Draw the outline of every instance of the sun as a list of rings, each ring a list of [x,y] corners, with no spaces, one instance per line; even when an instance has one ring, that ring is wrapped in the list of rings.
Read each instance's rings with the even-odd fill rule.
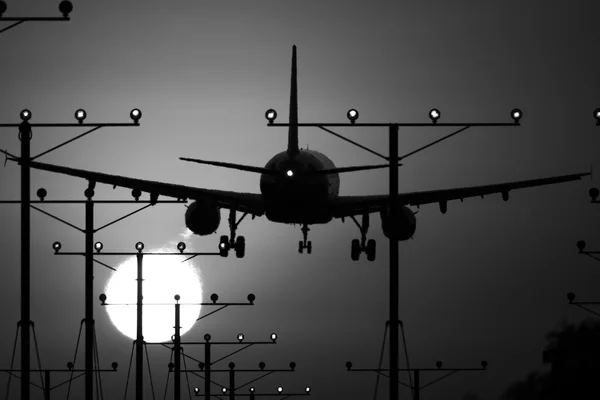
[[[184,256],[170,255],[143,255],[143,283],[142,287],[143,301],[143,336],[145,342],[169,342],[174,334],[175,318],[174,296],[177,294],[181,296],[180,303],[202,303],[202,289],[200,276],[190,261],[182,263]],[[137,288],[137,256],[132,256],[119,265],[105,286],[106,304],[106,309],[113,325],[123,334],[132,339],[136,338],[137,325],[136,312]],[[187,332],[194,324],[200,313],[201,305],[182,305],[180,318],[181,334]],[[158,253],[173,252],[169,249],[158,248],[148,251]],[[151,305],[158,302],[164,305]]]

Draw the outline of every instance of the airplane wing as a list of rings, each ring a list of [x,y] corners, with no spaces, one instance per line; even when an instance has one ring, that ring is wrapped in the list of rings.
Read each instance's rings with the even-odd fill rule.
[[[508,200],[508,193],[512,190],[538,186],[554,184],[578,180],[585,176],[590,175],[590,173],[580,173],[569,175],[489,185],[437,190],[407,193],[402,193],[398,195],[398,202],[403,205],[418,206],[423,204],[436,203],[440,203],[440,208],[445,212],[447,202],[453,200],[481,196],[497,193],[501,193],[504,200]],[[371,195],[369,196],[341,196],[332,203],[333,214],[335,218],[340,218],[367,213],[373,213],[379,211],[388,204],[389,195]]]
[[[191,187],[187,186],[139,179],[107,174],[42,163],[33,161],[29,163],[32,168],[49,171],[73,176],[83,178],[94,184],[98,182],[108,184],[114,187],[122,187],[141,190],[143,192],[148,192],[155,199],[160,195],[185,200],[189,199],[194,200],[210,199],[214,200],[219,207],[248,213],[252,215],[259,216],[264,215],[264,206],[261,194],[235,192]]]

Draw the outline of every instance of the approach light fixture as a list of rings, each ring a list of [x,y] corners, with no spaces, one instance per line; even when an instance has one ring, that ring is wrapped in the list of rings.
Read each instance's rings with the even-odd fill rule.
[[[277,392],[280,393],[284,392],[283,391],[283,389],[281,386],[277,388]]]
[[[138,124],[140,119],[142,115],[142,113],[139,109],[135,108],[130,113],[130,117],[136,125],[137,124]]]
[[[169,372],[172,372],[174,368],[175,364],[172,362],[171,361],[168,365]]]
[[[214,294],[211,294],[210,298],[213,303],[216,303],[218,300],[218,295],[216,293],[212,293]]]
[[[265,370],[263,369],[267,366],[266,365],[265,363],[261,361],[258,365],[261,370]]]
[[[82,124],[87,116],[87,115],[86,111],[82,109],[78,109],[75,113],[75,119],[81,124]]]
[[[73,362],[68,362],[67,364],[67,368],[70,370],[71,370],[75,367],[74,366]]]
[[[118,367],[118,363],[116,362],[112,362],[111,367],[112,367],[114,371],[116,371]]]
[[[222,389],[222,393],[224,393],[224,395],[227,391],[227,388],[223,387]]]
[[[355,109],[350,109],[347,113],[347,117],[350,121],[351,124],[354,124],[357,119],[358,119],[359,115],[358,111]]]
[[[275,120],[277,118],[277,114],[275,110],[273,109],[268,109],[265,113],[265,118],[268,120],[269,124],[272,124]]]
[[[255,390],[255,388],[254,387],[250,387],[249,390],[252,394]]]
[[[42,188],[39,188],[37,191],[37,196],[41,199],[39,200],[43,201],[47,195],[47,193],[46,189]]]
[[[131,193],[135,200],[138,201],[142,194],[140,189],[133,189]]]
[[[443,364],[441,361],[437,361],[436,363],[436,367],[439,369],[441,369],[441,368]]]
[[[106,302],[107,296],[103,293],[99,295],[99,300],[101,301],[101,305],[106,305]]]
[[[349,360],[347,363],[346,361],[346,366],[347,370],[350,370],[352,368],[352,364]]]
[[[228,365],[230,369],[234,369],[235,368],[235,364],[234,362],[230,362]]]
[[[26,109],[25,109],[20,112],[20,117],[23,121],[27,121],[31,119],[32,115],[30,110]]]
[[[270,336],[271,339],[274,343],[277,339],[277,337],[276,333],[272,333]]]
[[[287,170],[286,174],[288,177],[292,177],[293,175],[293,171],[291,170]]]
[[[592,199],[592,201],[596,201],[600,193],[599,189],[594,187],[589,190],[589,194]]]
[[[7,5],[5,1],[0,1],[0,17],[2,17],[3,13],[6,12],[7,8]]]
[[[600,108],[596,108],[594,111],[594,117],[597,121],[597,125],[600,125]]]
[[[193,390],[195,395],[198,395],[200,392],[199,388],[197,387],[196,386]]]
[[[251,305],[253,305],[256,297],[254,294],[250,293],[247,297],[248,300]]]
[[[198,366],[200,370],[204,370],[205,365],[206,364],[202,362],[198,362]]]
[[[487,365],[488,365],[487,361],[483,360],[481,363],[482,368],[485,369],[486,369]]]
[[[180,242],[177,244],[177,248],[182,254],[185,251],[186,247],[185,243],[184,242]]]
[[[174,297],[174,298],[177,302],[181,299],[180,295],[176,294]]]
[[[307,386],[305,389],[306,393],[310,393],[311,389],[311,388]]]
[[[569,303],[573,303],[573,302],[575,298],[575,294],[573,292],[569,292],[567,295],[567,300],[568,298]]]
[[[244,339],[244,335],[241,333],[240,332],[237,336],[238,341],[241,343]]]
[[[55,241],[52,246],[53,250],[54,248],[55,254],[58,253],[61,248],[62,247],[60,242],[59,241]]]
[[[69,16],[73,9],[73,7],[72,2],[64,0],[66,1],[61,1],[61,3],[59,5],[59,10],[63,15],[65,18]]]
[[[101,253],[100,252],[103,248],[103,243],[99,241],[94,244],[94,248],[96,249],[97,253]]]
[[[144,248],[144,244],[141,242],[137,242],[135,246],[136,250],[141,253],[141,252]]]
[[[209,334],[205,334],[204,336],[204,340],[208,342],[209,341],[211,340],[211,335]]]
[[[292,362],[289,363],[289,366],[292,371],[294,371],[296,366],[296,363],[292,361]]]
[[[582,240],[577,241],[577,244],[576,244],[579,251],[579,252],[583,252],[586,246],[586,242]]]
[[[520,119],[522,118],[522,113],[520,109],[519,109],[516,108],[511,111],[511,116],[516,124],[518,124]]]
[[[437,123],[437,121],[440,117],[441,115],[439,110],[434,108],[435,109],[430,110],[429,115],[430,119],[431,119],[433,124]]]

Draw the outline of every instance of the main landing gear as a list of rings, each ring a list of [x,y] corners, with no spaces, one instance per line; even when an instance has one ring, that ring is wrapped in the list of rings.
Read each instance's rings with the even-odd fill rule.
[[[312,249],[312,245],[311,241],[307,241],[307,236],[308,232],[310,229],[308,228],[308,224],[304,223],[302,226],[303,240],[299,242],[299,246],[298,250],[300,254],[302,254],[304,249],[308,250],[307,251],[307,254],[311,254]]]
[[[243,258],[245,254],[245,240],[244,236],[238,236],[236,239],[236,231],[237,227],[245,217],[249,213],[244,213],[240,219],[236,223],[236,212],[234,209],[230,209],[229,217],[228,222],[229,222],[230,234],[229,238],[225,235],[221,235],[219,245],[219,250],[221,257],[227,257],[230,249],[234,249],[236,254],[236,258]]]
[[[366,235],[368,231],[369,225],[369,214],[365,212],[362,216],[362,225],[358,223],[358,222],[354,216],[350,216],[360,230],[361,234],[361,239],[353,239],[351,242],[351,257],[353,261],[357,261],[359,259],[360,253],[365,252],[367,257],[367,261],[374,261],[376,254],[376,241],[373,239],[366,240]]]

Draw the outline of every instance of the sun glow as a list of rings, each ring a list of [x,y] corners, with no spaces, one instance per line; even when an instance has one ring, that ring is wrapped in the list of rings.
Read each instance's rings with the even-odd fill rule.
[[[182,263],[186,256],[168,255],[144,255],[142,269],[143,286],[142,290],[143,298],[143,337],[146,342],[168,342],[174,334],[175,307],[170,304],[175,304],[174,295],[179,294],[181,298],[179,303],[202,303],[202,290],[200,277],[190,261]],[[136,339],[137,262],[137,256],[133,256],[121,263],[106,284],[105,292],[107,299],[106,309],[113,324],[122,333],[132,339]],[[200,313],[201,305],[181,305],[180,322],[182,335],[193,326]],[[172,249],[158,248],[148,252],[173,252]],[[165,305],[151,305],[157,303]]]

